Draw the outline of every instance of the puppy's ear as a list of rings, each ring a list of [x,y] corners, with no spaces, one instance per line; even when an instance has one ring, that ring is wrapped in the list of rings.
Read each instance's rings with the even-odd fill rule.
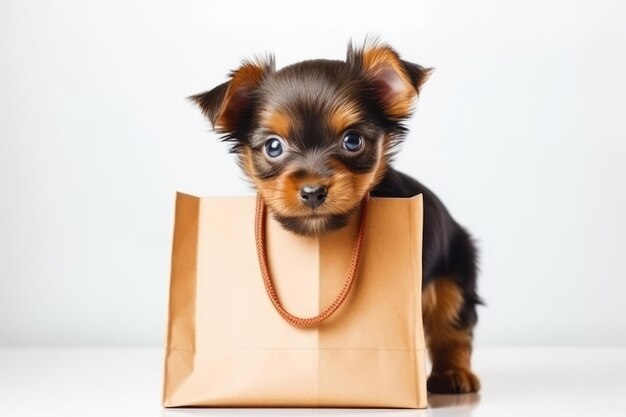
[[[372,85],[378,101],[388,117],[392,119],[405,119],[411,115],[413,101],[418,94],[422,85],[428,78],[432,70],[413,63],[401,60],[397,52],[387,45],[378,43],[370,43],[366,42],[362,48],[356,48],[350,43],[348,50],[347,63],[354,68],[362,72]]]
[[[264,60],[244,61],[238,69],[231,72],[229,76],[230,80],[209,91],[192,96],[188,98],[196,103],[211,123],[215,131],[219,133],[231,133],[236,130],[251,107],[251,96],[258,87],[263,79],[274,71],[275,67],[273,55]]]

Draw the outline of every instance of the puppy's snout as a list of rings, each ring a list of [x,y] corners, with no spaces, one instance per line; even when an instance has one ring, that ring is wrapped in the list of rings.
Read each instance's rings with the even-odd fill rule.
[[[305,205],[312,209],[322,204],[326,198],[327,194],[327,189],[323,186],[315,184],[316,185],[305,185],[299,190],[300,199]]]

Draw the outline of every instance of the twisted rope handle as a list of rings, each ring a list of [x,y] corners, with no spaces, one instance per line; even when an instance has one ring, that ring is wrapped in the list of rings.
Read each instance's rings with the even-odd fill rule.
[[[288,312],[282,305],[277,295],[272,281],[267,263],[266,244],[265,212],[266,212],[265,204],[260,194],[258,194],[256,203],[255,226],[255,236],[258,259],[266,291],[273,305],[277,311],[286,321],[295,326],[305,328],[316,326],[320,324],[327,319],[342,305],[350,291],[355,280],[360,257],[362,244],[364,239],[364,233],[366,218],[368,197],[365,197],[361,205],[361,210],[358,233],[353,250],[347,279],[341,291],[329,306],[317,316],[305,318],[298,317]]]

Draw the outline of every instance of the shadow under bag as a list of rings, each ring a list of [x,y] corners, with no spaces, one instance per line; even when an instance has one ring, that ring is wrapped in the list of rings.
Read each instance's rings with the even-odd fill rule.
[[[300,236],[284,230],[271,216],[265,216],[263,199],[252,197],[198,197],[177,193],[162,405],[168,407],[333,407],[426,408],[425,351],[421,309],[422,195],[409,198],[368,198],[344,228],[315,237]]]

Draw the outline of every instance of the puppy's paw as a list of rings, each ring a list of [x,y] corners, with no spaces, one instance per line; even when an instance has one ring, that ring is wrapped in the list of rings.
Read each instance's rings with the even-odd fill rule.
[[[427,391],[434,394],[457,394],[478,392],[480,388],[480,382],[476,375],[472,373],[470,369],[455,369],[437,373],[432,373],[427,380]]]

